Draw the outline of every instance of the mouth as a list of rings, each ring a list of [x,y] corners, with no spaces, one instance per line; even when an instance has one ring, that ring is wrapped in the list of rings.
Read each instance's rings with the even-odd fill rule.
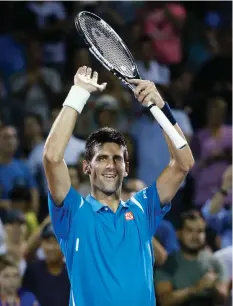
[[[102,176],[106,179],[111,179],[109,180],[114,179],[115,179],[117,175],[115,174],[103,174]]]

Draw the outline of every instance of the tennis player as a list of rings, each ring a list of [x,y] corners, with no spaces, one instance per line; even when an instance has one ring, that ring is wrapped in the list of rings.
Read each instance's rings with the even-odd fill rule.
[[[170,202],[179,188],[186,175],[194,163],[191,151],[188,145],[179,151],[174,147],[169,139],[165,136],[171,155],[171,161],[154,184],[137,193],[126,202],[121,201],[121,189],[123,178],[128,176],[129,166],[127,148],[123,137],[120,132],[110,128],[103,128],[92,133],[87,140],[83,172],[90,177],[91,194],[84,198],[75,190],[71,186],[68,170],[63,158],[65,149],[73,131],[77,119],[80,115],[91,93],[105,90],[106,83],[98,85],[98,73],[84,66],[79,68],[74,78],[74,83],[64,103],[61,111],[52,127],[44,148],[44,165],[49,188],[48,200],[50,213],[56,235],[66,260],[71,286],[70,305],[75,306],[155,306],[153,279],[153,261],[151,240],[162,218],[170,210]],[[154,102],[164,112],[180,134],[184,136],[174,119],[167,104],[162,99],[152,81],[132,80],[130,82],[136,85],[135,95],[140,103]]]

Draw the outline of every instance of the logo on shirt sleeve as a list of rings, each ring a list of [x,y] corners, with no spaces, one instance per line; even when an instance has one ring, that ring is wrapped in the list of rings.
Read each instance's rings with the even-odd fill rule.
[[[131,212],[126,212],[125,215],[125,219],[128,220],[133,220],[134,218],[133,213]]]

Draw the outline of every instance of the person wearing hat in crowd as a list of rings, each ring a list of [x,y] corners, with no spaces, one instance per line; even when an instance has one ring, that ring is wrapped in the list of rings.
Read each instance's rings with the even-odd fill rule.
[[[33,292],[38,299],[39,303],[44,306],[53,306],[51,305],[67,306],[69,302],[70,285],[67,272],[66,267],[60,247],[56,239],[53,227],[51,223],[49,223],[42,229],[41,234],[41,247],[45,255],[45,260],[37,260],[29,264],[28,264],[23,280],[23,289]]]
[[[21,278],[19,269],[16,262],[9,257],[5,256],[0,259],[0,306],[40,306],[40,305],[33,293],[21,289]]]

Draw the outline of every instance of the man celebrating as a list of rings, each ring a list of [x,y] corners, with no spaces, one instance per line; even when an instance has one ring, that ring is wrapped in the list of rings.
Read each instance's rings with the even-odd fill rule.
[[[70,305],[89,306],[130,306],[155,306],[153,278],[153,264],[151,240],[162,218],[170,208],[169,203],[174,196],[187,173],[193,165],[194,161],[190,149],[187,144],[183,149],[178,150],[174,147],[169,139],[165,136],[172,156],[170,163],[154,184],[137,193],[126,202],[121,201],[121,189],[123,178],[127,176],[129,171],[128,154],[124,139],[120,132],[106,127],[92,133],[87,139],[83,172],[90,177],[91,193],[85,199],[71,187],[70,179],[66,165],[63,159],[65,149],[71,135],[77,119],[92,92],[105,90],[106,83],[99,85],[97,72],[92,73],[91,69],[84,66],[78,69],[74,79],[74,83],[64,103],[61,111],[53,125],[44,148],[44,165],[49,187],[49,207],[51,218],[57,238],[66,259],[71,286]],[[164,103],[154,84],[149,81],[137,80],[129,81],[136,85],[135,94],[139,102],[146,103],[150,100],[164,111],[179,133],[184,137],[181,131],[173,118],[168,105]]]

